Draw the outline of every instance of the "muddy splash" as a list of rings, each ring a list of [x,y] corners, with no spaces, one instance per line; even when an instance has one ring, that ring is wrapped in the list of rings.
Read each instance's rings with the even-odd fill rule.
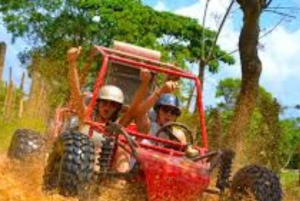
[[[9,159],[4,155],[0,155],[0,201],[35,201],[33,200],[42,201],[78,201],[74,198],[66,198],[56,194],[47,195],[42,190],[42,179],[45,161],[33,161],[27,162],[13,161]],[[137,200],[141,201],[146,200],[146,194],[142,190],[132,186],[128,186],[124,188],[117,187],[113,185],[105,187],[102,191],[101,196],[94,197],[92,200],[95,201],[107,201],[111,200],[118,201],[130,201]]]
[[[0,155],[0,201],[68,201],[76,201],[79,199],[73,198],[66,198],[54,193],[49,195],[42,191],[42,179],[44,167],[46,164],[46,162],[42,160],[36,161],[29,161],[23,162],[17,161],[13,161],[7,158],[6,155]],[[85,201],[113,201],[147,201],[147,196],[144,188],[128,185],[124,188],[120,188],[113,185],[109,185],[101,190],[102,194],[91,199],[85,199]],[[202,200],[209,201],[214,201],[218,199],[208,196],[204,196]]]
[[[31,200],[48,201],[65,201],[67,200],[71,201],[75,199],[66,199],[58,195],[47,195],[43,193],[41,188],[42,180],[42,174],[44,165],[43,162],[34,161],[29,163],[9,160],[5,155],[1,155],[0,158],[0,201],[27,201]]]

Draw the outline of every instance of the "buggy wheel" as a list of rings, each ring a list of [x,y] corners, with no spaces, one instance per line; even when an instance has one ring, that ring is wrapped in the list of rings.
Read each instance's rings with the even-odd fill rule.
[[[48,159],[47,165],[44,172],[43,181],[43,189],[46,191],[50,191],[56,189],[58,189],[59,194],[66,196],[77,196],[84,192],[88,191],[88,187],[93,175],[93,167],[95,158],[94,153],[94,146],[92,142],[87,136],[82,134],[78,132],[72,131],[74,132],[65,132],[59,137],[55,143],[52,151]]]
[[[237,172],[233,178],[231,188],[231,192],[232,200],[237,201],[255,200],[256,201],[282,201],[282,192],[280,184],[279,179],[275,173],[268,169],[262,166],[254,165],[250,165],[241,169]]]
[[[222,192],[224,192],[225,188],[228,188],[229,186],[229,179],[231,175],[233,159],[234,159],[235,153],[234,151],[228,149],[226,150],[222,150],[222,154],[220,160],[219,170],[217,178],[216,187]]]
[[[17,129],[14,133],[7,153],[8,157],[14,159],[23,160],[27,158],[33,154],[38,153],[42,148],[44,144],[44,141],[42,136],[37,132],[32,130],[26,129]]]

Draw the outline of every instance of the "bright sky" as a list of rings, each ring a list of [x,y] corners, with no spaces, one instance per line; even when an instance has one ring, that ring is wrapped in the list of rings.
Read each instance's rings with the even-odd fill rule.
[[[24,66],[22,66],[18,58],[17,57],[18,53],[24,50],[29,47],[26,43],[26,42],[21,39],[17,39],[14,44],[10,43],[13,41],[12,40],[11,34],[7,33],[6,29],[3,25],[3,23],[0,18],[0,42],[5,42],[7,47],[6,52],[5,63],[3,75],[3,79],[7,81],[9,80],[9,68],[12,67],[13,73],[12,72],[13,77],[13,81],[19,86],[23,71],[24,72],[26,73],[26,70]],[[25,81],[26,80],[24,88],[25,88],[25,91],[29,91],[30,87],[30,78],[29,80],[27,73]]]
[[[300,103],[300,97],[299,93],[300,85],[300,45],[298,45],[300,40],[300,22],[299,17],[292,19],[288,18],[283,22],[273,31],[265,37],[261,38],[260,42],[261,48],[259,54],[263,64],[263,69],[260,81],[261,85],[269,91],[278,99],[281,104],[288,106],[292,106]],[[199,19],[199,23],[202,23],[202,17],[206,0],[143,0],[143,3],[152,7],[158,10],[162,10]],[[242,23],[242,16],[237,4],[234,5],[233,11],[227,21],[220,36],[218,43],[223,49],[229,52],[237,49],[239,33]],[[8,43],[7,56],[5,62],[4,80],[8,80],[9,67],[12,66],[14,70],[13,78],[18,83],[24,70],[16,58],[19,51],[24,50],[27,46],[23,40],[19,40],[13,45],[10,44],[11,38],[10,34],[8,34],[0,21],[0,41],[4,41]],[[220,80],[229,77],[233,77],[240,78],[240,66],[238,52],[234,56],[237,62],[234,66],[226,66],[222,67],[219,73],[214,75],[207,73],[205,84],[204,101],[207,106],[216,103],[215,94],[215,88]],[[207,18],[206,26],[216,30],[220,21],[218,18],[223,16],[229,4],[230,0],[210,0],[209,8]],[[261,24],[262,34],[274,27],[281,18],[281,16],[269,12],[265,12],[262,17]],[[279,6],[292,7],[296,7],[300,8],[300,0],[273,0],[272,7]],[[299,13],[293,13],[289,11],[290,15],[299,16]],[[26,86],[27,91],[29,89],[30,81]],[[285,12],[284,9],[279,12]]]
[[[288,17],[271,33],[260,39],[260,46],[262,47],[259,53],[260,58],[263,64],[263,69],[260,81],[260,84],[277,98],[281,104],[288,106],[292,106],[300,103],[300,96],[299,92],[300,86],[300,46],[298,42],[300,39],[300,22],[299,17],[293,19]],[[158,10],[164,10],[174,12],[174,13],[198,19],[201,24],[206,1],[202,0],[144,0],[143,2],[153,7]],[[233,77],[240,78],[241,74],[238,52],[233,55],[236,59],[237,63],[233,66],[223,66],[218,74],[213,75],[208,73],[206,75],[206,80],[204,84],[204,96],[205,106],[216,103],[215,92],[215,88],[220,80],[229,77]],[[242,15],[237,4],[235,4],[233,11],[227,21],[220,36],[218,43],[223,49],[229,52],[237,49],[238,39],[240,30],[242,23]],[[217,30],[220,20],[215,19],[223,16],[231,0],[210,0],[206,23],[206,27]],[[261,22],[261,33],[262,35],[274,27],[280,20],[282,16],[270,12],[266,12],[262,15]],[[291,7],[296,7],[300,8],[300,0],[273,0],[272,7],[280,6]],[[287,116],[294,115],[297,111],[291,110],[286,113]],[[299,16],[299,12],[288,11],[292,16]],[[286,10],[280,10],[280,12],[286,12]]]

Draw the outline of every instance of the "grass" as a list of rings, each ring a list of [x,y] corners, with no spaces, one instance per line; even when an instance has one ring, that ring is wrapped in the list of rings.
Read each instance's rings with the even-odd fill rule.
[[[0,116],[0,153],[1,153],[5,152],[8,148],[10,143],[11,138],[16,129],[20,129],[24,128],[31,129],[37,131],[38,131],[43,134],[46,130],[46,126],[44,122],[39,118],[21,118],[23,119],[17,118],[12,118],[12,120],[6,121],[4,121],[3,116]]]
[[[283,170],[280,175],[280,178],[284,193],[284,201],[299,201],[300,199],[300,188],[298,185],[299,174],[299,170]]]

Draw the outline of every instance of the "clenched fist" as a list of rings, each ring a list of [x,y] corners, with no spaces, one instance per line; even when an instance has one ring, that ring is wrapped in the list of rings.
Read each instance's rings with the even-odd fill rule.
[[[166,93],[171,93],[178,89],[179,87],[177,82],[171,81],[167,81],[160,90],[160,92],[161,94]]]
[[[144,83],[148,83],[151,79],[151,74],[149,70],[147,69],[141,69],[140,72],[140,77],[142,82]]]
[[[69,63],[75,62],[77,60],[79,53],[80,55],[81,50],[81,46],[77,47],[79,48],[74,47],[70,48],[67,53],[67,58]]]

